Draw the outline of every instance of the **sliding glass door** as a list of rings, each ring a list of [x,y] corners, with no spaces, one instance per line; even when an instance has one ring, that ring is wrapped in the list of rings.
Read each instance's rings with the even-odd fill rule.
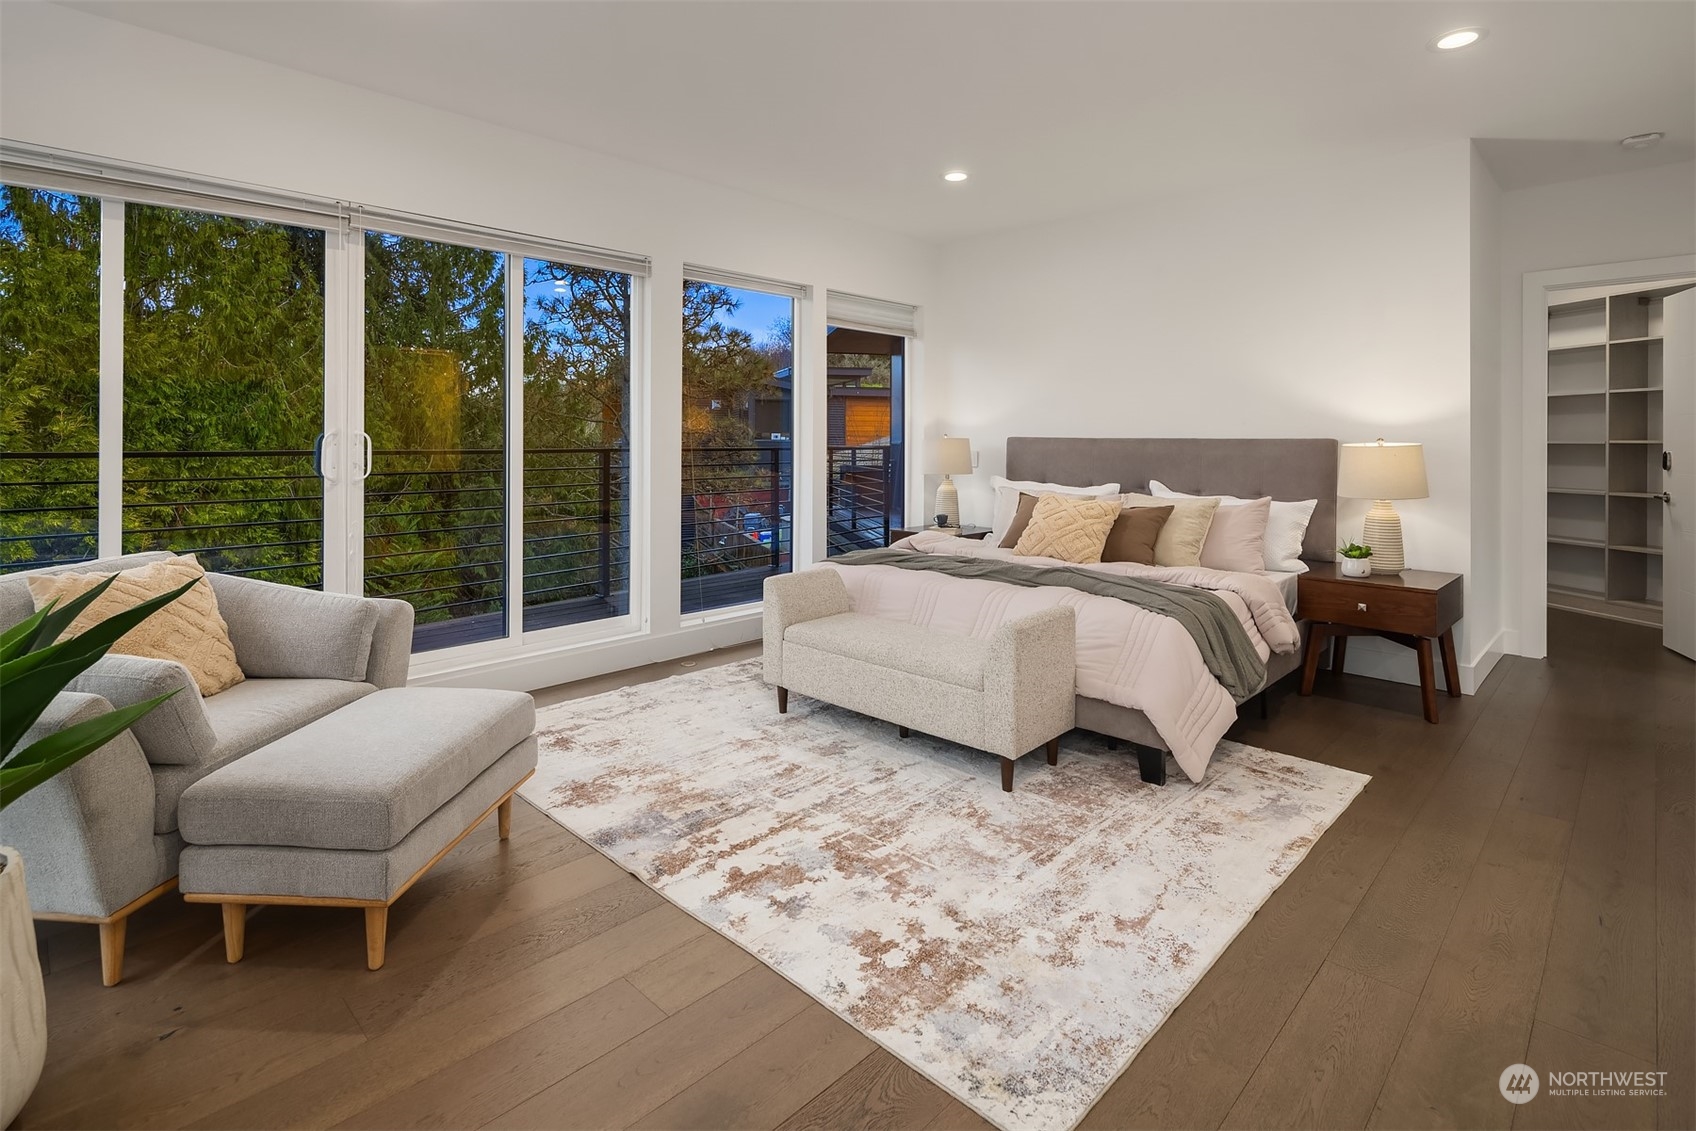
[[[311,588],[323,586],[324,492],[315,464],[315,442],[323,427],[325,231],[172,208],[133,204],[124,206],[122,551],[195,552],[207,569]]]
[[[506,409],[506,255],[447,243],[373,232],[365,236],[364,428],[370,449],[353,457],[368,464],[364,481],[364,592],[408,601],[416,608],[414,650],[422,651],[501,638],[508,634],[507,428]]]
[[[96,198],[0,185],[0,561],[0,572],[91,559],[98,555],[99,332],[101,204]]]

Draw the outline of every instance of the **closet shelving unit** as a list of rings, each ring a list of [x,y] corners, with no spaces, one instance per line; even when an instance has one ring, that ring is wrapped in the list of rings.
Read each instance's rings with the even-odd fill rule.
[[[1603,617],[1659,625],[1661,616],[1662,299],[1689,284],[1595,297],[1550,306],[1548,349],[1548,604]]]

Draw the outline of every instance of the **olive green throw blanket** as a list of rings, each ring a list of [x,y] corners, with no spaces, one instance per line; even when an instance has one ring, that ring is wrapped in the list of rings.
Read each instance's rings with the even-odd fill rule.
[[[892,549],[872,549],[851,552],[829,559],[831,565],[885,565],[903,569],[936,572],[955,577],[990,581],[1031,588],[1057,586],[1124,601],[1153,613],[1174,619],[1191,635],[1206,667],[1238,704],[1262,690],[1267,671],[1240,621],[1220,596],[1193,588],[1067,566],[1030,566],[997,559],[934,554]]]

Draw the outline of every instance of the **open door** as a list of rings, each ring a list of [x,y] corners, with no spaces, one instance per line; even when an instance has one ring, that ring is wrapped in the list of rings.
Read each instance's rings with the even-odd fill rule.
[[[1696,660],[1696,290],[1685,290],[1664,298],[1663,432],[1662,473],[1663,546],[1663,642],[1667,648]]]

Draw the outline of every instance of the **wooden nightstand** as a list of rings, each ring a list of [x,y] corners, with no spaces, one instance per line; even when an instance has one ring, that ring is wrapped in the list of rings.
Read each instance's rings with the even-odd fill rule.
[[[942,528],[938,527],[906,528],[890,529],[889,542],[893,543],[921,532],[943,532],[952,534],[957,537],[981,540],[987,537],[991,532],[991,528],[963,525],[959,527]]]
[[[1459,697],[1458,669],[1452,627],[1463,615],[1463,579],[1459,574],[1416,570],[1358,578],[1343,577],[1335,563],[1315,565],[1299,577],[1297,618],[1311,621],[1300,694],[1311,696],[1322,646],[1327,639],[1333,640],[1332,672],[1342,673],[1349,635],[1375,635],[1412,647],[1418,655],[1424,718],[1433,724],[1438,721],[1432,643],[1439,642],[1448,696]]]

